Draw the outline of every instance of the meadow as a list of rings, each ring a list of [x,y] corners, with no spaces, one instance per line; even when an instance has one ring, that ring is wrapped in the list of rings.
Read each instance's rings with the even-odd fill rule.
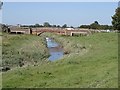
[[[72,36],[62,36],[53,34],[45,33],[40,36],[22,35],[23,36],[15,35],[15,36],[5,34],[3,38],[3,65],[5,61],[11,66],[15,66],[19,65],[17,63],[22,57],[23,61],[25,61],[33,63],[33,61],[40,61],[35,65],[30,65],[21,68],[17,67],[16,68],[6,72],[3,72],[3,88],[11,88],[9,87],[18,88],[23,88],[27,87],[31,88],[35,87],[48,88],[117,88],[118,86],[118,34],[116,33],[96,33],[92,35],[88,36],[79,37],[75,36],[71,37]],[[44,37],[48,36],[54,38],[57,42],[61,43],[64,49],[64,57],[59,60],[52,62],[48,61],[47,58],[49,54],[48,53],[45,45],[44,38]],[[27,54],[29,54],[29,59],[27,58]],[[22,53],[24,52],[25,53],[21,55],[21,51]],[[43,63],[41,65],[41,62],[45,62]],[[8,52],[13,52],[11,53]]]

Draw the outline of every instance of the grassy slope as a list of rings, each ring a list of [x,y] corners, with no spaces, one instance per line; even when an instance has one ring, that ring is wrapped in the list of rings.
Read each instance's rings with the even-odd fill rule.
[[[38,62],[42,60],[47,58],[48,56],[47,49],[44,44],[45,43],[43,39],[44,38],[37,37],[39,36],[25,35],[15,35],[3,34],[3,49],[2,51],[3,55],[2,59],[3,57],[3,66],[6,66],[7,65],[11,67],[18,66],[19,64],[19,62],[26,64],[28,64]]]
[[[21,68],[3,73],[3,87],[78,87],[82,88],[93,87],[100,87],[104,88],[111,87],[118,87],[118,69],[117,52],[118,48],[117,45],[118,43],[117,38],[117,34],[115,33],[100,33],[85,37],[69,37],[52,35],[52,37],[53,37],[64,45],[64,49],[70,51],[70,54],[63,56],[65,57],[61,60],[55,61],[56,62],[51,62],[38,66],[31,66],[23,68]]]

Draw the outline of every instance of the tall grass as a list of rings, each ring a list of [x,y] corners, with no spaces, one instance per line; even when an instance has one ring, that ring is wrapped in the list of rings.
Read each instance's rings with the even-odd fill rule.
[[[42,60],[46,60],[44,59],[48,58],[49,54],[47,50],[47,49],[44,44],[46,42],[43,40],[44,39],[38,36],[26,35],[17,35],[3,34],[3,45],[2,49],[3,59],[3,66],[11,66],[9,67],[20,66],[18,65],[22,63],[25,64],[33,64],[41,61]]]

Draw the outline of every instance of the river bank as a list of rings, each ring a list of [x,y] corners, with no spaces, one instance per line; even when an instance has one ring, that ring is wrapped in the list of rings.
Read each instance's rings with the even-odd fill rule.
[[[12,71],[9,71],[5,73],[3,73],[3,87],[14,87],[12,88],[17,87],[22,88],[26,87],[33,88],[40,87],[47,88],[117,88],[118,86],[118,59],[117,61],[118,53],[118,44],[117,33],[97,33],[90,36],[78,37],[70,37],[57,35],[44,33],[41,37],[45,36],[43,37],[49,36],[53,38],[58,42],[59,42],[63,45],[64,53],[64,57],[60,60],[58,60],[54,62],[49,62],[42,64],[38,66],[29,66],[24,68],[20,68]]]
[[[28,35],[15,35],[3,33],[2,40],[2,61],[3,67],[6,66],[10,68],[19,67],[21,67],[25,65],[31,65],[31,64],[33,65],[39,62],[43,62],[49,57],[49,53],[47,47],[45,46],[46,42],[45,43],[44,38],[38,36]]]
[[[83,42],[84,43],[79,43],[79,40],[76,40],[80,38],[81,37],[76,37],[66,36],[62,35],[61,37],[61,35],[57,35],[50,33],[44,33],[40,36],[43,37],[50,37],[57,42],[60,43],[60,46],[61,44],[63,49],[64,55],[65,56],[77,54],[82,55],[86,53],[90,48],[91,46],[86,44]],[[85,38],[84,36],[83,38]]]

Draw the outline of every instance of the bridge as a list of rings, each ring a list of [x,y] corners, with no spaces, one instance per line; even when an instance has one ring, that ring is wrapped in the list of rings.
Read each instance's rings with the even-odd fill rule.
[[[56,33],[54,34],[65,35],[73,36],[75,34],[80,34],[81,36],[85,36],[83,35],[87,36],[91,34],[91,31],[88,29],[74,29],[68,30],[65,28],[49,28],[45,27],[37,28],[26,28],[20,27],[22,28],[10,28],[10,33],[19,34],[28,34],[39,35],[45,32]]]
[[[64,35],[68,35],[73,36],[75,34],[86,35],[86,36],[91,34],[90,30],[82,30],[84,29],[80,30],[80,29],[69,30],[62,28],[32,28],[32,34],[34,34],[39,35],[45,32],[56,33],[57,34]]]
[[[14,27],[10,27],[12,28],[8,28],[8,32],[12,34],[30,34],[30,29],[28,28],[24,28]]]
[[[48,32],[58,34],[64,35],[65,32],[64,29],[58,28],[32,28],[32,34],[40,35],[41,34],[45,32]]]

